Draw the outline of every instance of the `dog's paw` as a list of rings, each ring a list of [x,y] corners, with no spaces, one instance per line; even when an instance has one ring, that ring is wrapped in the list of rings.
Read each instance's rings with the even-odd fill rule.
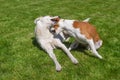
[[[69,51],[71,51],[71,48],[68,48]]]
[[[72,61],[74,64],[78,64],[79,63],[77,59],[73,59]]]
[[[57,65],[59,66],[56,66],[56,71],[59,72],[62,70],[62,69],[61,65]]]
[[[103,59],[102,56],[99,55],[98,57],[99,59]]]

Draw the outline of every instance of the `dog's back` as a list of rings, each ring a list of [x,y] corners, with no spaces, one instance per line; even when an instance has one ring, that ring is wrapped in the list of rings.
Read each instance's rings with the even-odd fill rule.
[[[75,21],[73,25],[74,25],[74,28],[79,28],[81,32],[81,34],[84,34],[88,39],[92,38],[94,42],[94,43],[97,50],[100,46],[101,48],[102,42],[102,40],[100,38],[98,33],[97,32],[96,28],[92,25],[87,22],[83,22]]]
[[[81,22],[75,21],[73,25],[74,25],[75,28],[80,28],[81,34],[83,34],[88,38],[93,38],[94,42],[98,42],[96,41],[100,40],[100,38],[97,32],[95,27],[92,26],[94,25],[92,25],[87,22]]]

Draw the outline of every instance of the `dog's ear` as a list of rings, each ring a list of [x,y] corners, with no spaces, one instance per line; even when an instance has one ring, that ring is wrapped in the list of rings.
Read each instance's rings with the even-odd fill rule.
[[[53,18],[50,20],[56,23],[60,20],[59,16],[58,18]]]
[[[37,21],[38,21],[42,19],[44,17],[39,17],[35,19],[34,22],[36,25]]]

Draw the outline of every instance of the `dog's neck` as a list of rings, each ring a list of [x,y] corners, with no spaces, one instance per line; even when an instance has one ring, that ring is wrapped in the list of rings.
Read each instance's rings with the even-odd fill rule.
[[[72,25],[75,20],[73,20],[61,19],[58,23],[60,27],[65,28],[66,27],[70,27],[71,25],[71,23]]]

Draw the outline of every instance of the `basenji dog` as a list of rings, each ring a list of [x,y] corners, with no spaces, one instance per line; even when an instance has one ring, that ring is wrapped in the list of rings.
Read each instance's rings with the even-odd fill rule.
[[[70,51],[74,45],[80,43],[88,46],[91,50],[94,55],[101,59],[102,59],[102,56],[98,54],[100,53],[96,52],[98,51],[96,50],[102,46],[102,42],[103,42],[100,38],[98,33],[97,32],[95,27],[88,22],[87,21],[83,22],[85,21],[71,20],[58,18],[54,18],[50,20],[56,23],[53,28],[54,28],[56,33],[58,34],[62,31],[64,30],[67,31],[68,34],[75,38],[76,41],[72,44],[71,45],[69,49]]]

